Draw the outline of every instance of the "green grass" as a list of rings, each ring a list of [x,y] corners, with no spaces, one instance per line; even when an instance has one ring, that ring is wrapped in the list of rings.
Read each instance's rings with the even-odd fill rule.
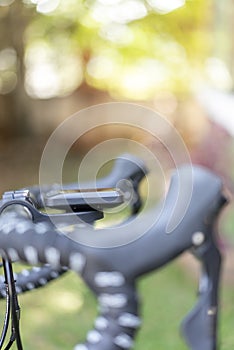
[[[58,280],[43,288],[20,296],[20,302],[22,311],[21,318],[21,329],[23,341],[26,350],[30,349],[43,350],[71,350],[75,344],[85,339],[85,334],[93,325],[93,321],[96,315],[96,301],[94,297],[81,280],[74,273],[70,273]],[[143,325],[137,337],[134,350],[184,350],[188,349],[181,338],[179,332],[179,325],[182,319],[193,306],[196,298],[197,281],[190,277],[178,264],[174,263],[159,271],[143,278],[139,283],[139,291],[142,301],[142,308]],[[222,310],[220,326],[221,350],[229,350],[234,347],[233,327],[234,323],[234,286],[224,286],[222,293]]]
[[[233,349],[234,347],[234,336],[233,332],[234,318],[234,286],[226,285],[224,285],[223,290],[221,296],[221,305],[220,326],[221,350],[226,350]]]
[[[222,213],[220,218],[219,221],[220,230],[222,233],[222,237],[224,237],[227,242],[227,244],[232,244],[230,245],[234,246],[234,216],[233,218],[234,203],[230,203],[225,209]]]

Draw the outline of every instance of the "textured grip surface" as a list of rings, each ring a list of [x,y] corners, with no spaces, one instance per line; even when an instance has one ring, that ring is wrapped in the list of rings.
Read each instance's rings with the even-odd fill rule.
[[[48,265],[46,265],[42,267],[34,267],[30,269],[25,269],[18,273],[14,273],[14,277],[16,282],[16,290],[17,294],[23,293],[35,289],[45,286],[48,283],[56,279],[68,271],[66,268],[61,268],[57,270],[53,269]],[[0,298],[6,298],[6,292],[5,277],[0,275]]]
[[[100,313],[94,324],[94,329],[88,332],[86,342],[83,344],[79,344],[74,348],[77,350],[85,349],[90,350],[94,349],[97,350],[109,350],[130,349],[133,347],[135,334],[141,323],[141,321],[138,315],[138,299],[134,285],[125,285],[120,288],[112,289],[111,293],[108,293],[108,288],[103,288],[102,292],[97,296],[98,298]]]

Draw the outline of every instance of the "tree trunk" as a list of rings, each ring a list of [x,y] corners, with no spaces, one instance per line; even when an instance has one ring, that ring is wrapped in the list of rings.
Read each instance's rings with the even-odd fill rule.
[[[1,122],[0,133],[5,136],[18,136],[29,133],[30,126],[29,128],[30,108],[30,98],[26,93],[24,87],[24,78],[25,74],[24,61],[25,46],[24,39],[24,35],[25,29],[32,14],[30,9],[25,7],[22,1],[16,1],[5,9],[5,15],[1,21],[0,30],[0,39],[1,45],[0,49],[11,48],[15,50],[17,57],[16,71],[17,79],[16,87],[9,93],[0,96],[0,118]]]

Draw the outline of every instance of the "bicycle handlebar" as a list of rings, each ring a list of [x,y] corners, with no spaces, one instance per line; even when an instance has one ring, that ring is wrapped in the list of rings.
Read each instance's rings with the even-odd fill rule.
[[[95,323],[95,329],[88,334],[86,343],[75,348],[77,350],[109,350],[130,349],[133,344],[133,339],[140,322],[138,314],[138,302],[136,284],[138,277],[168,263],[186,250],[192,249],[195,255],[202,261],[204,274],[202,287],[200,294],[199,306],[187,319],[183,328],[185,337],[192,350],[214,350],[216,346],[216,328],[217,318],[219,269],[221,258],[214,231],[214,225],[218,213],[226,201],[221,180],[213,174],[200,167],[183,166],[173,175],[161,214],[152,226],[139,238],[125,245],[108,248],[86,246],[58,232],[52,224],[40,222],[34,223],[28,219],[16,213],[5,213],[0,219],[0,245],[2,254],[11,259],[16,259],[32,264],[48,264],[57,269],[64,266],[81,274],[86,283],[97,296],[100,307],[100,314]],[[178,225],[168,234],[168,227],[170,219],[174,211],[181,212],[181,203],[177,199],[178,189],[183,192],[189,190],[181,184],[180,179],[191,177],[191,169],[193,178],[193,187],[191,191],[191,198],[186,211]],[[98,230],[98,239],[101,245],[110,236],[119,232],[119,228]],[[138,228],[132,220],[129,225],[121,227],[123,235],[133,235]],[[95,230],[87,226],[78,230],[78,235],[84,235],[95,234]],[[154,208],[141,219],[144,223],[151,217],[156,215],[158,208]],[[27,203],[27,207],[32,213],[35,209]],[[213,263],[213,255],[217,258],[218,264]],[[141,258],[144,251],[146,256]],[[17,205],[26,205],[22,203]]]
[[[143,161],[132,155],[125,153],[116,158],[114,165],[110,173],[105,177],[97,179],[96,183],[92,182],[87,182],[79,184],[79,187],[83,189],[96,188],[104,188],[120,186],[124,186],[124,181],[128,181],[131,182],[134,192],[130,205],[132,208],[132,214],[136,214],[139,210],[141,206],[141,199],[139,191],[139,187],[142,180],[148,171]],[[17,293],[22,293],[37,288],[41,287],[65,273],[67,269],[63,267],[56,270],[48,266],[39,267],[37,266],[31,270],[29,269],[15,275]],[[29,187],[28,190],[36,206],[39,208],[44,206],[44,200],[46,193],[56,188],[56,185],[47,186],[41,187],[37,186]],[[95,211],[89,211],[77,213],[77,214],[81,219],[91,224],[104,216],[100,213]],[[2,277],[2,285],[0,280],[0,298],[4,298],[6,294],[5,288],[4,277],[0,276],[0,279]],[[78,184],[73,183],[63,185],[63,189],[70,190],[77,189]],[[8,196],[8,200],[13,199],[13,194],[9,191]],[[18,198],[20,200],[19,191],[15,191],[18,192]],[[22,188],[22,195],[24,191]],[[61,215],[57,217],[60,219]]]

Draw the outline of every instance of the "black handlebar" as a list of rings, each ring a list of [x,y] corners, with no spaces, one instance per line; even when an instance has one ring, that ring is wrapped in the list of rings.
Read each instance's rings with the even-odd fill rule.
[[[226,200],[223,194],[223,186],[221,180],[215,175],[200,167],[182,166],[172,177],[171,184],[165,200],[164,206],[155,207],[147,213],[143,213],[139,220],[132,220],[124,226],[107,229],[96,230],[88,225],[77,229],[76,237],[61,234],[50,221],[34,223],[27,218],[15,212],[4,213],[0,219],[0,246],[3,253],[10,259],[16,259],[32,264],[40,263],[52,265],[56,270],[64,266],[81,274],[84,280],[97,296],[100,307],[100,314],[95,323],[95,330],[88,333],[86,343],[76,347],[76,350],[109,350],[130,349],[133,344],[133,339],[140,322],[138,314],[138,302],[136,284],[138,277],[168,263],[186,250],[192,249],[195,256],[202,260],[203,270],[202,287],[198,306],[187,318],[183,326],[185,337],[192,350],[215,350],[217,342],[215,335],[217,322],[219,270],[221,259],[214,231],[214,226],[217,215]],[[114,246],[104,248],[107,241],[119,234],[132,237],[131,241],[124,245]],[[186,184],[186,179],[192,179],[191,196],[184,213],[184,203],[180,200],[189,189]],[[81,236],[93,236],[93,246],[84,245],[77,240]],[[171,225],[171,221],[175,214],[182,216],[175,226]],[[147,230],[145,224],[152,217],[156,219]],[[134,232],[144,230],[141,236],[134,240]],[[35,209],[31,204],[27,203],[27,208],[33,214]],[[17,205],[24,205],[23,201]],[[214,264],[213,258],[218,262]]]
[[[132,201],[129,203],[132,209],[132,213],[137,213],[141,206],[141,199],[139,191],[139,187],[142,180],[148,171],[144,163],[136,157],[128,154],[122,154],[115,160],[114,165],[110,173],[104,178],[97,179],[96,183],[90,182],[79,184],[82,189],[97,188],[104,188],[120,186],[124,186],[124,182],[130,182],[134,191],[134,196],[132,196]],[[32,269],[33,270],[28,269],[16,274],[16,290],[18,294],[24,292],[41,287],[65,273],[67,269],[63,267],[56,270],[49,265],[48,265],[42,267],[38,266]],[[44,199],[49,191],[50,192],[58,186],[56,185],[48,185],[42,187],[36,186],[18,191],[10,192],[6,192],[3,197],[2,206],[6,201],[9,205],[9,202],[16,203],[17,200],[28,200],[39,208],[44,207]],[[82,220],[90,224],[103,217],[102,212],[90,210],[90,211],[76,213]],[[4,276],[0,276],[0,298],[4,298],[6,294]],[[63,189],[68,190],[77,189],[78,185],[73,183],[63,185]],[[49,218],[40,214],[39,217],[42,222]],[[61,214],[56,218],[61,222]],[[24,198],[26,192],[30,198]],[[34,211],[38,219],[38,212]],[[53,219],[55,221],[54,216]]]

